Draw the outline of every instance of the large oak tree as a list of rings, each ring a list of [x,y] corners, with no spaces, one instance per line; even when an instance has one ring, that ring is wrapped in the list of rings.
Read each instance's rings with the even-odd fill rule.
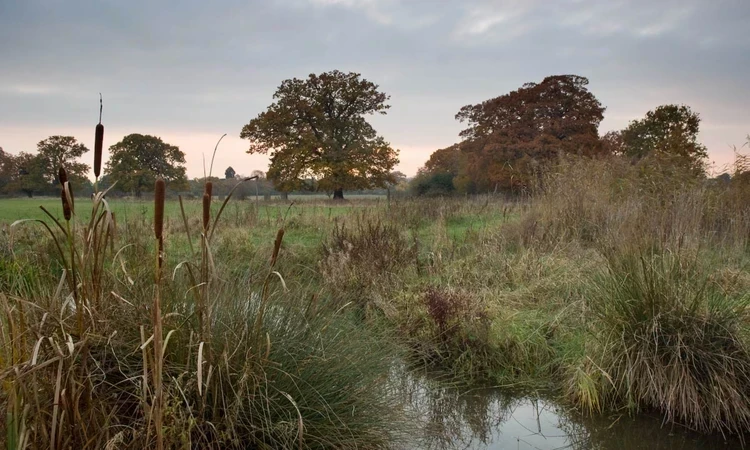
[[[477,191],[499,188],[515,190],[525,188],[533,183],[533,177],[561,154],[595,155],[602,151],[602,144],[598,135],[598,127],[603,117],[604,107],[587,88],[588,78],[574,75],[547,76],[541,83],[526,83],[519,89],[478,104],[463,107],[456,116],[459,121],[468,123],[468,127],[461,132],[461,149],[467,155],[465,171],[459,178],[467,178],[462,183],[473,186]]]
[[[180,189],[188,187],[185,164],[185,154],[176,146],[166,143],[159,137],[137,134],[130,134],[114,145],[109,148],[110,158],[105,167],[105,174],[117,184],[119,191],[132,192],[139,198],[144,191],[152,191],[157,178],[162,177],[172,189]]]
[[[366,119],[369,114],[386,114],[388,96],[378,90],[378,86],[355,73],[344,73],[336,70],[318,75],[312,74],[306,79],[290,79],[283,81],[273,96],[274,103],[243,127],[240,137],[250,141],[248,153],[270,154],[271,161],[267,176],[279,190],[287,192],[302,187],[306,180],[316,179],[318,189],[333,192],[335,199],[343,199],[343,189],[364,189],[384,186],[391,181],[392,168],[398,163],[397,152],[378,134]]]

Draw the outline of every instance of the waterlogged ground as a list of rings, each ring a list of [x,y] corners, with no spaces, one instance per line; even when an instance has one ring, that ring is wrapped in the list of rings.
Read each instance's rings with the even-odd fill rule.
[[[625,415],[600,416],[595,418],[584,417],[538,395],[509,395],[506,390],[488,388],[469,390],[440,387],[440,383],[426,378],[410,379],[409,403],[420,423],[422,431],[407,447],[424,450],[441,449],[483,449],[560,450],[565,449],[588,450],[703,450],[744,448],[738,439],[726,439],[720,435],[704,436],[678,426],[662,425],[659,418],[643,414],[636,418]]]

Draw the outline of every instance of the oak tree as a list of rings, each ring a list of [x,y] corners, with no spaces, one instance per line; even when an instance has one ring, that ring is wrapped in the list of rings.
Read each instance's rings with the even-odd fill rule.
[[[446,173],[451,175],[454,177],[458,174],[462,166],[465,156],[461,151],[460,144],[454,144],[454,145],[441,149],[437,150],[431,154],[428,160],[423,167],[419,169],[418,173]]]
[[[672,104],[660,106],[651,111],[647,112],[643,119],[633,121],[623,130],[619,133],[620,143],[620,153],[637,161],[650,156],[664,160],[691,170],[697,174],[703,174],[705,162],[708,156],[706,147],[698,141],[700,118],[698,114],[685,105],[677,105]]]
[[[167,182],[171,189],[184,189],[188,187],[185,164],[185,154],[176,146],[166,143],[159,137],[137,134],[130,134],[114,145],[109,148],[110,158],[105,167],[105,173],[116,183],[119,190],[127,192],[132,192],[139,198],[144,191],[152,191],[157,178],[161,177]]]
[[[318,189],[333,192],[335,199],[343,199],[343,190],[383,187],[389,182],[392,169],[398,163],[397,152],[378,134],[367,120],[365,116],[387,113],[389,96],[379,91],[377,85],[363,78],[357,73],[345,73],[335,70],[318,75],[312,74],[306,79],[290,79],[283,81],[273,96],[274,103],[243,127],[240,137],[250,141],[248,153],[270,154],[271,161],[267,176],[279,190],[286,192],[300,188],[311,180],[317,180]]]
[[[41,141],[37,144],[37,148],[39,161],[42,167],[42,175],[46,183],[50,186],[54,186],[59,182],[58,178],[59,168],[64,167],[72,183],[79,184],[86,179],[90,168],[87,164],[78,162],[77,159],[90,150],[85,145],[77,141],[75,137],[55,135]]]
[[[519,89],[475,105],[467,105],[460,110],[456,118],[469,126],[460,133],[463,140],[460,148],[467,156],[463,177],[468,178],[477,190],[504,188],[513,190],[526,188],[533,183],[534,177],[561,154],[595,155],[602,151],[602,145],[598,135],[598,127],[603,118],[604,107],[587,88],[588,78],[574,75],[547,76],[541,83],[526,83]]]
[[[37,193],[44,193],[49,189],[49,185],[45,177],[46,162],[37,154],[33,154],[22,152],[17,155],[13,155],[7,154],[3,155],[2,170],[6,179],[1,191],[10,194],[21,192],[30,197]]]

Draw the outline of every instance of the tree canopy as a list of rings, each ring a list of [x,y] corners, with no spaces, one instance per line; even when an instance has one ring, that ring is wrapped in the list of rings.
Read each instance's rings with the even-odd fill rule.
[[[464,184],[474,186],[478,191],[497,188],[516,189],[528,187],[532,183],[534,174],[562,154],[594,155],[603,151],[597,130],[605,109],[592,93],[587,90],[588,78],[574,75],[547,76],[541,83],[526,83],[519,89],[475,105],[467,105],[458,112],[456,119],[469,125],[459,134],[463,139],[461,149],[467,156],[465,170],[459,178],[465,178]]]
[[[2,190],[5,193],[21,192],[30,197],[37,193],[43,193],[48,190],[49,186],[45,179],[45,162],[38,155],[22,152],[17,155],[4,154],[2,158],[2,173],[4,180]]]
[[[234,169],[230,166],[225,170],[225,179],[234,179],[236,175],[236,173]]]
[[[702,174],[704,170],[704,163],[708,156],[706,147],[698,141],[700,117],[687,106],[670,104],[660,106],[651,111],[647,112],[643,119],[632,121],[624,130],[606,135],[614,143],[613,147],[616,151],[635,160],[641,160],[650,156],[657,157],[661,159],[668,158],[671,163],[678,164]]]
[[[58,172],[60,167],[64,167],[72,183],[80,182],[87,179],[87,174],[90,169],[89,165],[75,161],[89,150],[84,144],[78,142],[75,137],[69,136],[63,136],[55,135],[41,141],[37,145],[39,162],[42,168],[42,175],[45,182],[49,185],[54,185],[58,183]]]
[[[334,198],[343,198],[343,189],[362,189],[385,186],[389,182],[392,169],[398,163],[397,152],[373,129],[364,116],[386,113],[388,96],[378,90],[378,86],[355,73],[332,71],[318,75],[312,74],[306,79],[290,79],[283,81],[273,96],[274,103],[243,127],[240,137],[250,141],[248,153],[270,154],[271,163],[267,175],[279,190],[288,191],[299,188],[309,179],[317,180],[317,189],[334,192]]]
[[[156,178],[161,177],[174,189],[187,188],[187,181],[185,165],[185,154],[177,147],[164,142],[159,137],[137,134],[130,134],[114,145],[109,148],[110,158],[106,165],[105,174],[115,182],[120,190],[133,192],[139,198],[144,191],[152,191]]]

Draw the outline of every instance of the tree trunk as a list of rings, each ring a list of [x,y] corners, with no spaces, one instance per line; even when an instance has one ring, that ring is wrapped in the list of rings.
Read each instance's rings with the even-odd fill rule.
[[[334,191],[333,195],[333,199],[336,200],[344,200],[343,189],[341,188],[336,188]]]
[[[288,199],[288,192],[281,192],[280,195],[282,200],[287,201]]]

